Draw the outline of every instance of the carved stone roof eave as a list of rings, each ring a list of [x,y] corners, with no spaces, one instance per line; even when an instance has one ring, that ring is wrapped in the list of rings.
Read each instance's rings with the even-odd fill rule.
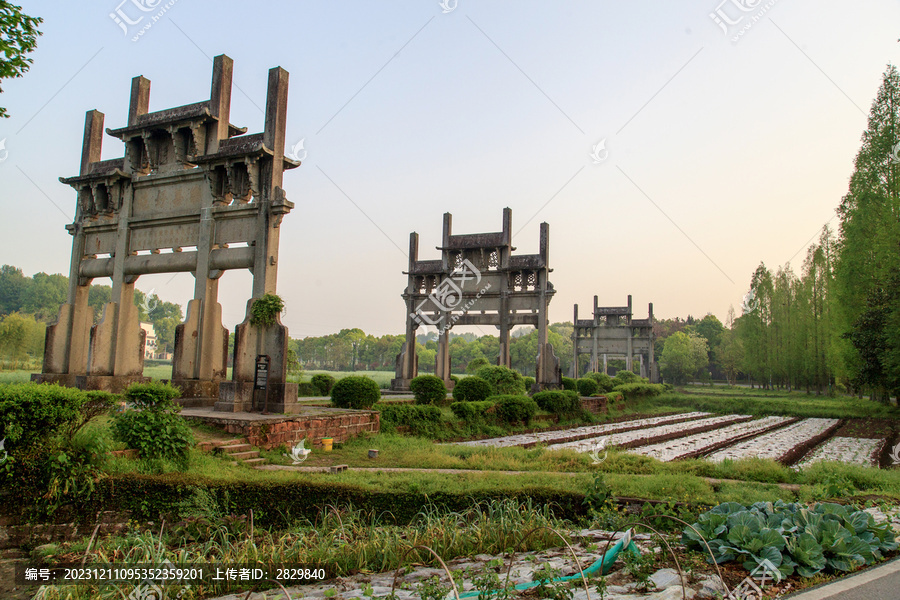
[[[262,133],[248,135],[244,140],[241,136],[222,141],[219,152],[211,154],[197,155],[187,155],[187,161],[198,165],[221,162],[249,157],[260,157],[264,155],[274,157],[274,151],[265,146],[262,140]],[[284,155],[283,160],[283,170],[293,169],[301,165],[301,161],[293,160]]]
[[[116,129],[107,128],[106,133],[123,141],[128,137],[133,137],[148,129],[165,129],[171,127],[187,126],[198,121],[205,123],[218,120],[212,114],[209,108],[209,100],[146,114],[139,116],[137,124]],[[229,124],[229,137],[246,134],[247,128]]]
[[[119,179],[129,179],[132,177],[120,168],[116,167],[108,170],[100,170],[83,175],[68,177],[58,177],[59,181],[64,184],[76,187],[80,184],[89,184],[95,182]],[[92,163],[93,166],[100,163]],[[115,160],[121,161],[120,158]]]

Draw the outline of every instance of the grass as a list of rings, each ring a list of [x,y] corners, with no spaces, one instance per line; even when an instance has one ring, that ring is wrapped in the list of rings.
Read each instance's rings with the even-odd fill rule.
[[[16,369],[18,370],[4,370],[0,371],[0,383],[26,383],[31,381],[31,375],[34,373],[40,372],[40,368],[34,370]]]
[[[900,418],[900,409],[868,400],[844,396],[833,397],[810,395],[797,392],[785,392],[777,393],[770,391],[766,395],[736,394],[715,394],[678,391],[643,400],[641,404],[646,407],[691,409],[722,414],[750,414],[760,416],[777,415],[809,418]]]
[[[391,381],[395,376],[394,371],[368,371],[364,370],[356,371],[340,371],[318,370],[305,370],[300,378],[293,376],[289,376],[289,381],[296,382],[309,382],[314,374],[327,374],[332,376],[336,379],[341,379],[348,376],[364,376],[372,379],[376,381],[381,389],[389,389]]]

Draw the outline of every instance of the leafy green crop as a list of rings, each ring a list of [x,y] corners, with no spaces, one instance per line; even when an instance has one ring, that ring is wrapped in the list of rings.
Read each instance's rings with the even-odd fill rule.
[[[863,511],[837,504],[821,503],[812,508],[779,500],[774,503],[760,502],[748,507],[732,502],[722,504],[701,515],[694,526],[700,533],[688,528],[683,532],[683,541],[687,546],[703,550],[701,535],[708,543],[716,564],[742,559],[744,568],[751,571],[767,560],[785,576],[797,573],[804,577],[810,577],[824,570],[848,572],[883,559],[882,552],[895,550],[898,546],[894,533],[888,524],[877,525],[871,515]]]

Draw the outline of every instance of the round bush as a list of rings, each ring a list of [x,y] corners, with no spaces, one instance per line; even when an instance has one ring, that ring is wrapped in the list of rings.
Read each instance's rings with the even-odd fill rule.
[[[598,384],[599,392],[604,393],[611,391],[613,389],[614,385],[613,379],[608,374],[600,372],[592,372],[585,375],[585,377],[592,379]]]
[[[526,392],[530,392],[531,388],[532,388],[536,381],[534,377],[526,376],[522,378],[526,388]]]
[[[597,382],[591,378],[586,377],[577,380],[577,390],[580,395],[585,396],[590,396],[597,393],[599,389]]]
[[[410,385],[410,389],[415,395],[416,404],[441,404],[446,398],[447,390],[443,380],[435,375],[421,375],[411,380]]]
[[[535,394],[532,398],[542,410],[558,415],[570,415],[578,413],[581,408],[581,404],[577,394],[571,391],[547,390]]]
[[[477,373],[477,377],[485,380],[491,384],[494,394],[503,395],[510,394],[512,395],[525,394],[526,390],[523,378],[520,373],[512,369],[502,366],[495,365],[480,368]]]
[[[510,424],[521,422],[525,424],[529,424],[537,411],[538,407],[535,401],[526,396],[520,395],[498,395],[488,398],[487,402],[495,402],[497,416],[503,421]]]
[[[458,375],[452,374],[450,376],[450,380],[455,384],[459,383],[460,379],[461,379]]]
[[[483,401],[493,393],[491,384],[484,380],[476,376],[471,376],[460,380],[454,388],[452,392],[454,400],[462,402],[474,402]]]
[[[490,366],[490,362],[486,358],[482,357],[478,357],[473,359],[467,364],[466,369],[466,373],[471,375],[477,373],[478,370],[486,366]]]
[[[311,383],[319,390],[319,394],[323,396],[329,395],[337,380],[332,376],[328,374],[317,374],[312,376]]]
[[[640,382],[641,378],[636,374],[631,371],[625,370],[618,371],[613,379],[614,387],[625,384]]]
[[[577,391],[577,387],[576,380],[572,378],[566,377],[561,377],[562,381],[563,389],[568,390]]]
[[[374,380],[363,376],[348,376],[337,381],[331,391],[331,401],[333,406],[341,408],[367,409],[373,406],[380,398],[380,388]]]

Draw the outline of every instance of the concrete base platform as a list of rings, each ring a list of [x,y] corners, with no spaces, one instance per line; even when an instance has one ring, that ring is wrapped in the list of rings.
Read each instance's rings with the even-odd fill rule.
[[[376,433],[380,430],[380,413],[376,411],[300,406],[296,414],[275,414],[263,415],[257,412],[225,412],[210,408],[184,408],[180,413],[183,417],[197,419],[214,426],[220,427],[228,433],[244,436],[251,445],[268,449],[281,445],[292,446],[302,439],[307,439],[306,448],[321,446],[321,438],[330,437],[336,442],[341,443],[365,432]]]
[[[262,411],[266,401],[261,392],[255,393],[253,382],[220,382],[218,395],[219,399],[214,406],[216,411],[232,413],[243,412]],[[298,384],[294,383],[286,383],[284,384],[270,384],[267,389],[268,401],[267,407],[269,413],[286,413],[295,414],[300,412],[300,406],[297,402]]]

